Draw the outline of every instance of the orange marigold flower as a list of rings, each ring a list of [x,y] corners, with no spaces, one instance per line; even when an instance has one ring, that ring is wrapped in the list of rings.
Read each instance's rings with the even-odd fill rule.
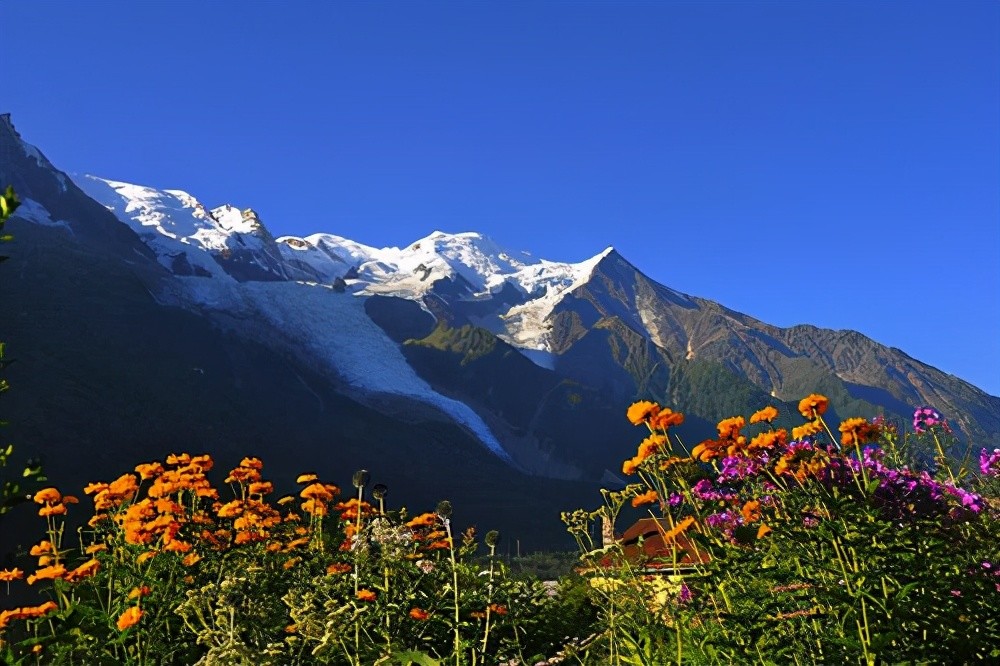
[[[282,565],[285,570],[289,570],[298,564],[302,561],[302,557],[294,557],[287,560]]]
[[[134,471],[139,474],[142,480],[148,480],[162,473],[164,470],[163,466],[159,462],[155,463],[146,463],[137,465]]]
[[[329,501],[333,499],[333,495],[323,483],[315,482],[303,488],[299,495],[305,499],[315,499],[323,501]]]
[[[664,533],[663,538],[666,542],[673,539],[687,531],[695,522],[694,517],[688,516],[675,525],[672,529]]]
[[[24,575],[23,571],[17,568],[10,570],[8,569],[0,570],[0,582],[9,582],[22,579]]]
[[[270,494],[273,490],[273,486],[271,482],[265,482],[257,482],[251,483],[247,491],[252,494]]]
[[[33,574],[27,578],[29,586],[38,580],[57,579],[63,578],[67,572],[65,568],[62,564],[56,564],[39,569]]]
[[[772,448],[776,445],[781,445],[786,442],[787,432],[783,429],[761,432],[753,438],[750,442],[748,449],[753,450],[768,448]]]
[[[157,551],[148,551],[141,554],[136,558],[136,563],[140,564],[144,563],[157,555]]]
[[[640,401],[630,405],[627,411],[627,419],[634,425],[640,425],[656,415],[660,408],[658,404],[650,401]]]
[[[352,570],[352,565],[344,563],[337,563],[335,562],[327,567],[327,573],[332,575],[346,573]]]
[[[871,424],[866,420],[862,418],[852,418],[844,421],[839,425],[839,430],[842,434],[841,440],[841,444],[845,446],[872,441],[878,437],[879,432],[878,427]]]
[[[61,504],[57,504],[53,505],[45,505],[38,510],[38,515],[40,516],[47,517],[57,515],[62,515],[67,513],[67,509],[65,505]]]
[[[768,406],[752,414],[750,419],[750,423],[753,424],[760,422],[764,422],[771,423],[778,417],[778,412],[776,408],[772,406]]]
[[[440,540],[429,543],[425,547],[426,550],[436,550],[447,549],[451,546],[448,540]]]
[[[485,612],[481,611],[474,611],[470,613],[470,616],[475,619],[481,619],[485,618],[486,614]]]
[[[757,532],[757,538],[760,539],[768,534],[773,531],[770,527],[765,524],[761,524]]]
[[[187,465],[191,462],[191,458],[190,454],[186,453],[180,454],[171,454],[167,456],[166,460],[167,464],[175,466],[183,465]]]
[[[326,516],[329,512],[327,505],[320,500],[310,499],[301,504],[302,511],[313,516]]]
[[[494,603],[489,605],[489,610],[498,615],[504,615],[508,614],[508,608],[504,605]]]
[[[746,501],[741,510],[741,513],[745,522],[749,523],[754,522],[759,519],[761,515],[760,508],[760,502],[756,500]]]
[[[679,412],[674,412],[670,409],[666,408],[661,408],[654,416],[650,418],[650,426],[655,429],[666,430],[673,426],[681,425],[684,421],[684,415]]]
[[[667,438],[660,434],[652,434],[642,441],[638,449],[636,457],[640,463],[656,453],[664,450],[668,444]]]
[[[239,516],[243,510],[243,503],[239,500],[233,500],[219,507],[217,514],[219,518],[233,518]]]
[[[285,627],[284,630],[285,633],[293,634],[297,632],[297,625],[295,624],[290,624]]]
[[[65,505],[72,504],[79,504],[79,499],[75,496],[71,495],[67,495],[62,498],[61,502]]]
[[[254,457],[244,457],[240,463],[240,467],[258,470],[258,471],[262,469],[263,465],[262,461],[258,458]]]
[[[309,484],[318,480],[318,476],[316,474],[306,473],[308,474],[303,474],[297,477],[296,483],[301,484]]]
[[[799,402],[798,409],[801,415],[805,418],[812,420],[818,419],[818,417],[826,412],[829,401],[825,396],[818,394],[811,394]]]
[[[407,527],[413,528],[422,527],[428,527],[437,524],[438,518],[437,513],[424,513],[415,517],[406,523]]]
[[[266,540],[270,534],[266,531],[243,531],[238,533],[237,533],[233,540],[235,544],[239,545],[258,542]]]
[[[720,439],[735,439],[740,436],[740,431],[746,424],[744,417],[740,416],[726,418],[717,424]]]
[[[377,597],[376,593],[370,590],[366,589],[362,589],[357,591],[357,599],[363,601],[367,602],[371,602],[375,601]]]
[[[107,489],[110,495],[115,498],[123,498],[133,495],[138,489],[138,482],[133,474],[128,473],[121,476],[110,484]]]
[[[650,490],[633,498],[631,501],[632,506],[635,507],[656,502],[660,498],[656,490]]]
[[[84,489],[84,493],[89,495],[95,493],[103,491],[108,490],[109,486],[107,483],[89,483]]]
[[[175,539],[171,539],[164,547],[164,551],[182,553],[188,553],[194,547],[189,543],[185,541]]]
[[[822,431],[822,425],[817,421],[811,421],[801,426],[795,427],[792,430],[792,436],[794,440],[798,440],[815,435]]]
[[[117,620],[117,626],[120,631],[123,631],[133,626],[138,623],[143,615],[143,611],[138,606],[134,606],[125,611]]]
[[[693,459],[698,460],[702,462],[706,462],[714,458],[720,457],[721,453],[721,443],[715,440],[708,439],[700,443],[693,448],[691,454]]]
[[[107,551],[108,547],[106,543],[97,543],[90,546],[86,547],[85,554],[92,554],[103,551]]]
[[[638,457],[634,457],[623,462],[622,469],[623,474],[630,475],[634,474],[639,465],[642,461]]]
[[[47,540],[43,540],[38,544],[32,547],[30,551],[30,556],[39,556],[53,552],[54,548],[51,542]]]
[[[100,569],[100,562],[96,559],[92,558],[66,574],[65,579],[69,582],[74,583],[94,575]]]
[[[149,595],[153,592],[150,587],[143,585],[132,589],[127,596],[130,599],[134,599]]]
[[[418,607],[412,607],[409,612],[409,617],[416,620],[421,621],[425,621],[430,617],[430,613],[427,611]]]
[[[34,502],[39,504],[48,503],[55,503],[60,501],[61,497],[61,493],[55,488],[50,487],[41,490],[34,494],[33,498]]]
[[[36,606],[23,608],[22,611],[27,617],[41,617],[53,611],[58,609],[58,604],[55,602],[50,600],[43,603],[43,604]]]

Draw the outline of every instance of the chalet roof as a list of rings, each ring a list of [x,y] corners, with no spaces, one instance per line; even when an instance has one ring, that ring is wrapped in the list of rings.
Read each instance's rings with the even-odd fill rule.
[[[642,518],[637,521],[625,531],[620,540],[626,559],[631,562],[637,562],[658,558],[688,566],[709,561],[708,554],[703,550],[698,549],[694,542],[683,534],[665,541],[663,537],[673,527],[667,519]],[[674,551],[676,547],[676,560],[674,560]],[[642,543],[640,548],[640,538]]]

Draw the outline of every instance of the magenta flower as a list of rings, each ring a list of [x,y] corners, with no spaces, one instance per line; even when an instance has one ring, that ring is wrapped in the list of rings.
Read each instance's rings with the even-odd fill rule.
[[[1000,477],[1000,448],[997,448],[990,452],[985,448],[981,450],[980,459],[980,469],[982,474],[986,476],[996,477]]]

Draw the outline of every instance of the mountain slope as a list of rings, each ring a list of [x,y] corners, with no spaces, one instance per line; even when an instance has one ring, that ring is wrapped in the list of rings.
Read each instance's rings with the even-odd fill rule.
[[[22,407],[26,422],[57,442],[67,470],[85,470],[93,454],[70,447],[106,442],[100,469],[190,441],[231,454],[248,441],[265,453],[296,451],[281,464],[316,457],[391,469],[414,494],[426,486],[465,489],[453,498],[486,507],[505,485],[524,493],[506,502],[511,516],[541,494],[553,498],[549,513],[568,507],[548,492],[553,479],[615,482],[622,459],[633,449],[636,432],[621,415],[633,399],[658,399],[688,413],[680,436],[690,442],[711,434],[716,420],[773,402],[793,417],[795,400],[812,391],[827,392],[837,414],[886,415],[906,421],[915,405],[931,404],[949,416],[966,438],[983,445],[1000,444],[1000,399],[855,332],[775,326],[654,282],[611,248],[578,263],[553,262],[509,250],[480,234],[434,232],[405,247],[372,248],[330,233],[275,238],[252,209],[204,205],[188,193],[62,173],[0,121],[0,182],[12,182],[25,199],[12,261],[1,268],[20,277],[2,285],[2,295],[21,313],[11,325],[11,350],[36,348],[26,360],[47,368]]]

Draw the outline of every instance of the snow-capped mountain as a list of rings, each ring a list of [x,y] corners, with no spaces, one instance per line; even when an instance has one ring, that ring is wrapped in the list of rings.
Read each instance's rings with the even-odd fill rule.
[[[630,400],[661,399],[689,416],[681,435],[691,441],[711,433],[716,420],[775,402],[793,419],[792,402],[812,391],[826,392],[838,413],[906,418],[914,406],[929,404],[948,414],[964,436],[983,444],[1000,443],[1000,399],[855,332],[802,326],[779,328],[652,281],[611,247],[576,263],[554,262],[501,246],[481,234],[432,232],[404,247],[373,248],[331,233],[275,238],[249,205],[207,205],[183,190],[164,190],[91,176],[66,176],[16,134],[8,118],[0,115],[0,184],[12,184],[25,202],[11,227],[18,239],[2,269],[19,281],[1,283],[11,309],[11,348],[38,348],[49,382],[27,409],[45,436],[72,441],[81,422],[91,429],[89,441],[110,441],[119,451],[149,446],[132,428],[114,428],[122,413],[168,440],[173,431],[225,450],[224,431],[234,430],[268,450],[336,448],[336,456],[373,468],[383,460],[452,484],[458,458],[471,470],[470,497],[491,484],[506,484],[541,493],[536,477],[612,481],[636,435],[622,415]],[[103,362],[81,375],[65,374],[96,356]],[[89,341],[67,360],[63,349]],[[67,404],[47,397],[73,395]]]
[[[613,251],[612,247],[591,258],[578,263],[555,262],[537,258],[524,251],[513,251],[476,232],[449,234],[437,230],[405,247],[372,248],[329,233],[317,233],[304,238],[289,236],[273,239],[254,212],[227,204],[210,210],[193,196],[180,190],[162,190],[85,175],[72,178],[77,185],[137,233],[157,255],[161,264],[176,275],[235,279],[242,282],[264,279],[305,281],[319,286],[347,288],[357,296],[388,295],[420,301],[445,289],[452,298],[474,303],[494,301],[498,295],[504,295],[503,308],[492,307],[475,321],[544,366],[550,365],[551,339],[545,320],[562,298],[587,281],[596,265]],[[234,253],[242,252],[247,261],[237,265],[233,261]],[[247,273],[247,263],[256,267],[258,273]]]

